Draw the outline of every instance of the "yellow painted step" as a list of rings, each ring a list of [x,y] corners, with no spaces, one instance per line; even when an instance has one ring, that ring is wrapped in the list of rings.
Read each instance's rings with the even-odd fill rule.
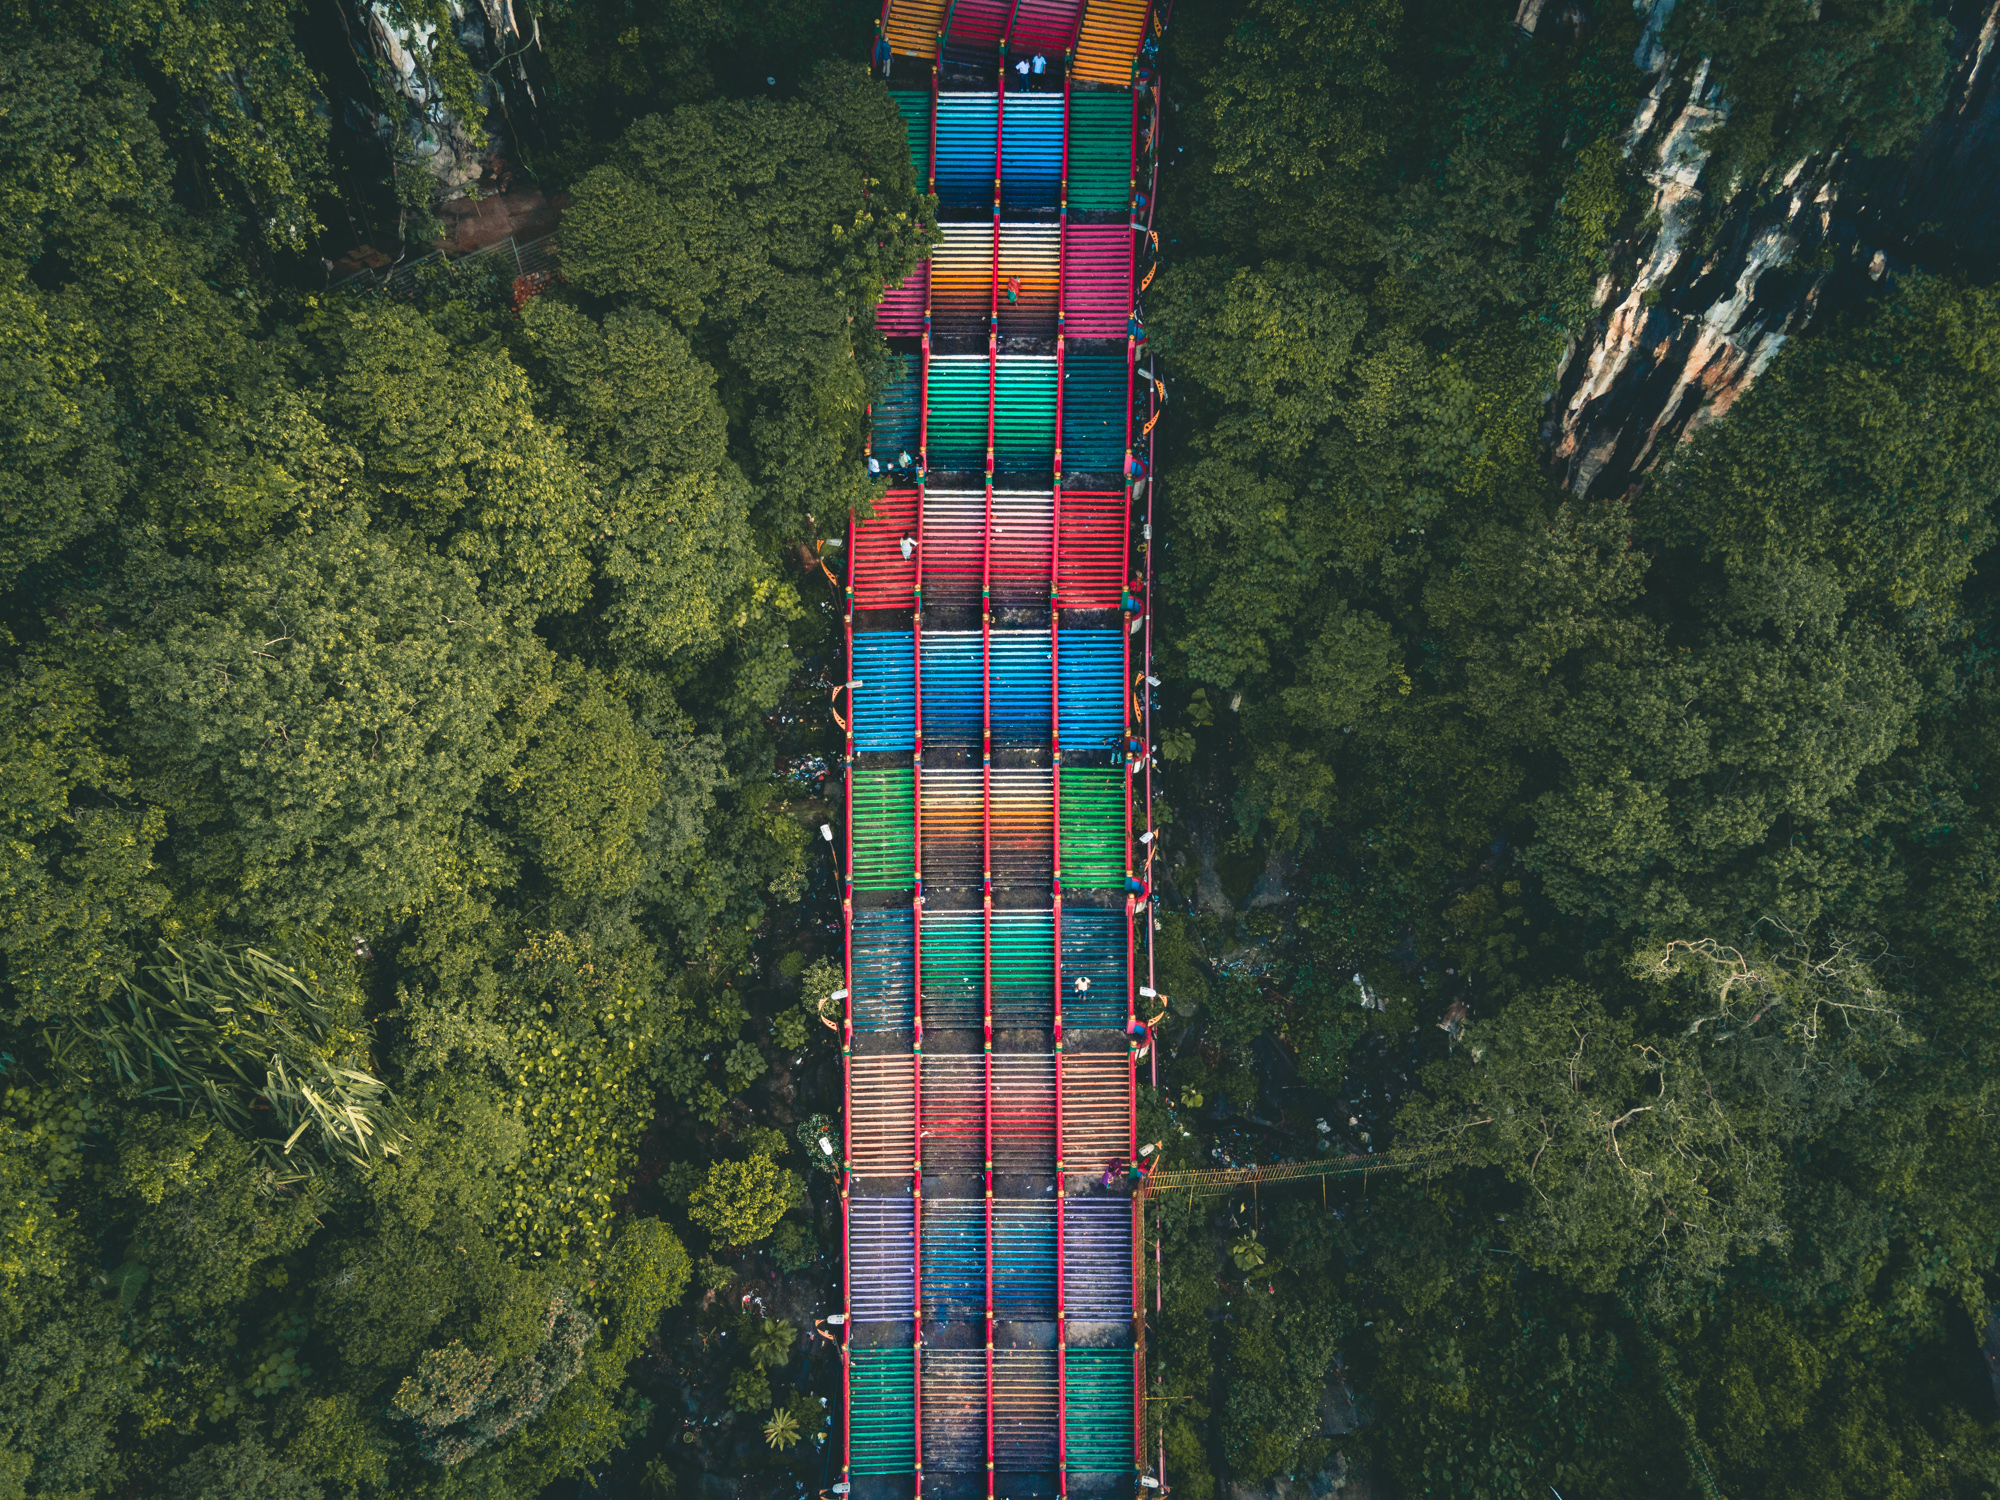
[[[948,7],[948,0],[891,0],[884,31],[892,52],[931,59],[936,58],[938,45],[937,38]]]
[[[1131,83],[1134,61],[1143,40],[1148,11],[1147,0],[1088,0],[1078,41],[1075,65],[1076,76],[1090,81],[1114,85],[1125,85]]]

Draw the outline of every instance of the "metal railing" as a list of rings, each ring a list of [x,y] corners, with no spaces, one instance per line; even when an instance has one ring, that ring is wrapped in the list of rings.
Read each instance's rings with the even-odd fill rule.
[[[510,266],[513,277],[557,270],[559,262],[557,235],[551,234],[524,242],[510,236],[495,243],[456,257],[436,250],[414,260],[398,262],[378,270],[363,270],[332,284],[332,290],[368,291],[398,299],[413,296],[423,285],[427,272],[455,276],[468,271],[487,268],[485,264],[499,256],[498,269],[506,275]]]

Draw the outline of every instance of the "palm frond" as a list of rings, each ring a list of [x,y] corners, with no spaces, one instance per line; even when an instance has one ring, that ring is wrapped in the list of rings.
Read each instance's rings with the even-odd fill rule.
[[[279,1178],[292,1182],[317,1171],[319,1160],[345,1159],[363,1167],[400,1151],[407,1140],[393,1093],[382,1079],[336,1061],[342,1040],[331,1014],[294,968],[259,949],[202,943],[159,946],[162,960],[125,983],[123,995],[45,1039],[59,1066],[84,1082],[105,1081],[129,1097],[170,1103],[182,1111],[206,1114],[252,1142]]]

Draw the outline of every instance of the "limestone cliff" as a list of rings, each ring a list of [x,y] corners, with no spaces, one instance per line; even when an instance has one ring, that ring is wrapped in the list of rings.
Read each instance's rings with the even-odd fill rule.
[[[1852,160],[1840,151],[1805,159],[1721,199],[1709,196],[1702,135],[1728,109],[1703,59],[1672,56],[1660,40],[1674,0],[1637,0],[1647,26],[1634,61],[1652,80],[1626,135],[1625,150],[1650,192],[1645,215],[1615,244],[1610,272],[1598,287],[1596,320],[1567,352],[1543,428],[1551,463],[1577,494],[1618,495],[1681,440],[1725,413],[1792,337],[1828,308],[1864,294],[1870,284],[1907,266],[1992,273],[2000,233],[2000,0],[1959,0],[1951,7],[1955,62],[1944,107],[1908,155],[1885,161]],[[1552,13],[1540,0],[1523,0],[1517,22],[1530,33]]]
[[[453,40],[470,66],[475,107],[453,111],[438,73],[439,26],[385,0],[342,0],[341,11],[347,38],[370,86],[344,101],[348,126],[378,141],[394,160],[402,202],[453,217],[446,205],[505,189],[514,136],[527,124],[539,102],[530,66],[539,43],[538,23],[523,0],[448,0],[444,8]],[[435,221],[418,214],[419,222],[433,229]]]

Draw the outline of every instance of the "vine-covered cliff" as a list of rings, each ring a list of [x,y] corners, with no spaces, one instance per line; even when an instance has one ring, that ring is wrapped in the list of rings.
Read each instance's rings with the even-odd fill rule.
[[[1732,92],[1707,55],[1675,42],[1674,0],[1641,1],[1648,22],[1634,62],[1653,77],[1623,146],[1644,185],[1597,289],[1597,317],[1566,352],[1544,430],[1553,464],[1577,494],[1619,495],[1683,439],[1724,413],[1767,367],[1787,340],[1907,267],[1937,270],[1991,267],[2000,217],[1993,188],[2000,165],[2000,0],[1961,0],[1950,7],[1950,65],[1941,108],[1907,149],[1872,159],[1841,143],[1739,181],[1716,168],[1713,145],[1733,112]],[[1576,17],[1524,0],[1516,23],[1537,34]]]

